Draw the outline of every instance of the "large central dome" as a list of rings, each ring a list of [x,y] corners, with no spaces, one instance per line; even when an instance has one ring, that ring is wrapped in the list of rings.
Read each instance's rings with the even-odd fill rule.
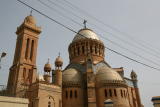
[[[70,61],[73,62],[84,63],[86,59],[88,56],[88,55],[92,56],[92,61],[97,63],[104,60],[104,54],[105,48],[103,43],[99,38],[95,32],[90,29],[86,28],[82,28],[84,29],[79,30],[77,34],[75,36],[71,44],[70,44],[68,49],[70,57]]]
[[[94,32],[90,29],[84,28],[86,29],[83,29],[79,30],[79,31],[74,38],[73,41],[76,41],[82,39],[88,38],[89,39],[93,39],[100,40],[95,32]]]

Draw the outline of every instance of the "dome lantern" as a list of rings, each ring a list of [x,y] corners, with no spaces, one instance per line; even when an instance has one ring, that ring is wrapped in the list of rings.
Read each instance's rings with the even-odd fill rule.
[[[44,68],[45,73],[46,72],[51,72],[51,68],[52,70],[50,63],[49,62],[49,58],[48,61],[45,65]]]
[[[56,59],[55,62],[56,69],[57,68],[59,68],[57,69],[62,68],[63,62],[62,58],[60,57],[60,52],[59,55]]]

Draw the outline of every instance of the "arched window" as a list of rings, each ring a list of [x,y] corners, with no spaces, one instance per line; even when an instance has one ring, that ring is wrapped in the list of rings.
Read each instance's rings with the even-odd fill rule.
[[[128,90],[126,93],[126,97],[130,96],[128,94]]]
[[[102,56],[104,56],[104,48],[103,46],[101,52]]]
[[[76,56],[76,48],[74,46],[73,50],[74,48],[74,56]]]
[[[30,56],[30,60],[32,60],[34,48],[34,40],[32,40],[31,47]]]
[[[82,52],[84,55],[85,51],[84,46],[82,46]]]
[[[95,46],[95,54],[97,54],[97,46]]]
[[[62,101],[60,99],[59,102],[59,107],[63,107],[60,105],[62,105]]]
[[[25,59],[29,58],[28,57],[29,44],[29,40],[30,42],[29,37],[27,40],[25,53]]]
[[[99,55],[101,55],[101,44],[99,47]]]
[[[31,107],[34,107],[34,102],[32,100],[31,105]]]
[[[105,97],[107,97],[107,89],[104,90],[105,94]]]
[[[48,105],[48,107],[51,107],[51,102],[49,100]]]
[[[23,78],[25,81],[26,77],[26,68],[24,68],[23,71]]]
[[[70,98],[72,98],[72,90],[70,90]]]
[[[30,70],[29,68],[28,76],[29,82],[32,83],[32,73],[33,73],[31,68]]]
[[[68,97],[68,92],[66,90],[66,100]]]
[[[92,53],[93,52],[92,47],[91,45],[90,47],[90,53]]]
[[[125,89],[123,92],[124,95],[122,96],[126,97],[125,93]]]
[[[80,49],[78,45],[77,52],[78,50],[78,55],[80,55]]]
[[[75,97],[76,99],[77,97],[77,91],[76,90],[74,91]]]
[[[117,96],[117,93],[115,88],[114,91],[114,95]]]
[[[123,97],[123,91],[121,90],[120,89],[121,93],[121,97]]]
[[[109,91],[110,97],[112,97],[112,90],[110,88]]]

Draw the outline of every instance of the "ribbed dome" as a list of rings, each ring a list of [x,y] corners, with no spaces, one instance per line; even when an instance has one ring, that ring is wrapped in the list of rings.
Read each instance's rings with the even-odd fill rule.
[[[102,67],[97,70],[96,78],[97,82],[101,82],[99,81],[103,82],[107,81],[106,82],[121,81],[122,83],[123,80],[121,76],[114,70],[113,69],[106,66]]]
[[[100,40],[97,35],[98,34],[96,34],[90,29],[84,28],[86,29],[81,29],[78,33],[78,35],[77,33],[73,40],[74,41],[76,41],[81,39],[88,38],[93,39]],[[80,34],[81,34],[81,35],[80,36]],[[83,35],[83,36],[82,37],[82,35]]]
[[[27,23],[36,24],[36,22],[35,18],[31,15],[30,15],[26,17],[25,20]]]
[[[70,68],[66,70],[63,72],[63,76],[62,79],[63,77],[62,81],[65,82],[80,82],[81,80],[81,76],[80,72],[73,68]]]

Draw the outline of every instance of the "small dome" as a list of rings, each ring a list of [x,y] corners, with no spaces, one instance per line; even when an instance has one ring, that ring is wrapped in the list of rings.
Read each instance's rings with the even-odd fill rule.
[[[87,38],[91,39],[100,40],[97,35],[98,34],[94,33],[91,29],[84,28],[86,29],[81,29],[78,33],[77,35],[76,33],[76,35],[73,40],[73,41],[77,41],[78,40]],[[81,34],[81,35],[80,36],[80,34]],[[82,37],[82,35],[83,35],[83,36]]]
[[[36,80],[37,78],[37,81],[45,81],[43,75],[39,75],[38,73]]]
[[[133,79],[137,79],[137,74],[132,70],[131,74],[130,75],[131,78]]]
[[[74,68],[70,68],[66,70],[63,72],[63,78],[62,76],[63,80],[62,78],[63,82],[80,82],[81,80],[81,73],[75,69]]]
[[[30,15],[26,17],[24,21],[28,23],[35,24],[36,24],[36,22],[35,18],[31,15]]]
[[[50,72],[51,70],[52,69],[50,63],[49,65],[49,61],[45,64],[44,69],[45,72]]]
[[[104,104],[113,104],[113,101],[110,99],[108,99],[104,101]]]
[[[122,82],[123,80],[121,76],[118,74],[120,73],[118,73],[114,70],[113,69],[106,66],[102,67],[97,70],[96,78],[97,82],[104,82],[108,81],[106,82],[120,81]]]
[[[63,63],[63,61],[61,57],[60,58],[60,54],[56,59],[55,62],[55,66],[58,67],[62,67]]]

